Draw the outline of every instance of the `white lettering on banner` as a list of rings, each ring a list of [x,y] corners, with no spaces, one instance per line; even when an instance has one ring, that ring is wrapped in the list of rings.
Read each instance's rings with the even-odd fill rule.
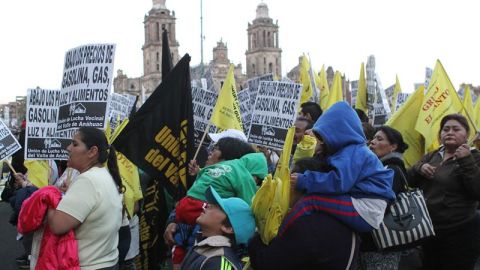
[[[0,120],[0,160],[2,160],[12,155],[17,151],[21,149],[21,146],[13,135],[3,121]]]
[[[63,130],[85,126],[92,126],[100,128],[104,128],[107,118],[105,115],[109,116],[107,108],[110,97],[110,87],[113,80],[113,63],[115,51],[115,44],[89,44],[72,49],[67,52],[65,58],[62,85],[59,101],[60,108],[57,118],[57,130]],[[87,115],[94,118],[80,117],[76,117],[80,115]]]
[[[281,150],[283,146],[286,134],[288,129],[293,126],[299,105],[300,99],[300,93],[302,85],[288,82],[268,81],[262,81],[258,88],[258,92],[255,104],[252,110],[251,121],[248,138],[249,142],[259,145]]]
[[[28,89],[27,94],[26,118],[27,122],[26,129],[26,137],[24,153],[27,160],[34,159],[68,159],[68,153],[66,150],[67,145],[69,144],[76,130],[73,129],[68,132],[57,132],[56,128],[61,95],[59,90],[49,90],[36,88],[38,89]]]

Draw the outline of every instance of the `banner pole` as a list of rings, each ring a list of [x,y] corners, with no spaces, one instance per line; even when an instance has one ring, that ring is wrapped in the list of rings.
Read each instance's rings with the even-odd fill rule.
[[[204,132],[198,147],[193,158],[193,160],[196,160],[196,158],[199,152],[200,148],[202,145],[206,136],[211,125],[211,123],[209,122]]]
[[[13,167],[12,166],[10,162],[6,159],[4,161],[6,162],[10,169],[14,174],[18,174],[17,173]]]

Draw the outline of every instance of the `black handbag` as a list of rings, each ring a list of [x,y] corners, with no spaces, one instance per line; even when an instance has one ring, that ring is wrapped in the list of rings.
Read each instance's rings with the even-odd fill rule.
[[[426,239],[435,235],[433,225],[427,209],[423,193],[420,189],[412,189],[409,187],[405,176],[401,170],[399,170],[407,188],[406,191],[398,194],[396,200],[388,207],[380,227],[372,232],[373,238],[376,245],[380,250],[415,246]]]
[[[6,180],[4,188],[0,196],[1,200],[1,201],[6,202],[8,203],[10,198],[14,195],[15,188],[14,185],[14,180],[12,180],[10,174],[9,175],[7,181]]]

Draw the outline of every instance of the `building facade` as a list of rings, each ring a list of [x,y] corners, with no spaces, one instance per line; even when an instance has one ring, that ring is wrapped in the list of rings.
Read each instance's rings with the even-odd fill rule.
[[[256,17],[250,24],[249,22],[247,30],[248,36],[248,48],[246,52],[246,69],[248,78],[256,77],[264,74],[271,73],[280,78],[282,73],[281,64],[281,55],[282,51],[279,45],[279,29],[278,22],[273,23],[273,21],[269,16],[268,7],[265,3],[261,3],[257,6],[256,13]]]
[[[161,76],[162,72],[162,33],[164,29],[168,32],[169,45],[173,64],[177,63],[179,59],[179,52],[178,54],[179,43],[176,39],[176,29],[175,25],[176,21],[175,12],[168,9],[165,5],[165,0],[153,0],[152,8],[145,17],[144,22],[145,39],[142,47],[143,55],[143,76],[135,78],[129,78],[121,69],[117,71],[117,75],[114,79],[114,91],[118,93],[126,93],[143,97],[148,97],[159,84],[162,80]],[[142,104],[145,101],[141,100]]]

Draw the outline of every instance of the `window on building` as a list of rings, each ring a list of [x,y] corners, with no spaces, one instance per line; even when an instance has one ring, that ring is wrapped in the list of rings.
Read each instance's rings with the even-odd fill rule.
[[[263,47],[266,47],[266,33],[264,29],[263,32]]]
[[[271,47],[271,39],[270,32],[268,32],[267,35],[267,46],[270,47]]]
[[[156,70],[159,71],[160,70],[159,65],[160,64],[156,64]]]
[[[135,89],[135,85],[133,84],[131,84],[130,89],[133,90]]]
[[[273,73],[273,64],[271,63],[269,63],[269,73]]]
[[[252,37],[253,41],[253,48],[256,48],[257,44],[256,45],[257,37],[256,33],[253,33],[253,39]]]
[[[159,52],[156,52],[156,60],[157,62],[160,61],[159,54]]]
[[[264,56],[263,60],[265,60],[263,62],[266,67],[266,58]]]
[[[155,39],[156,41],[160,41],[160,26],[158,22],[156,22],[155,25]]]
[[[255,76],[256,74],[255,64],[252,64],[252,75]]]

